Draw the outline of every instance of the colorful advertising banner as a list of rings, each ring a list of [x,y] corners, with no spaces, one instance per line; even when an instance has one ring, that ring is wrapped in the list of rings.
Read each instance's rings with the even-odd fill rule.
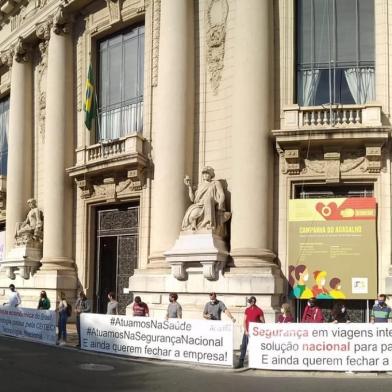
[[[347,324],[271,324],[251,323],[249,329],[249,367],[261,369],[286,370],[352,371],[392,371],[392,325],[387,323],[379,324],[359,324],[355,323]]]
[[[320,299],[364,299],[375,298],[377,294],[377,252],[376,229],[376,198],[338,198],[336,199],[295,199],[289,201],[288,228],[288,247],[289,281],[291,288],[290,297],[306,299],[314,296]]]
[[[117,316],[82,313],[81,318],[81,347],[86,350],[140,357],[229,366],[233,366],[233,323],[227,323],[222,321],[190,320],[179,319],[159,320],[143,317],[135,317]]]
[[[56,344],[56,312],[48,310],[38,310],[26,308],[5,307],[5,306],[0,308],[0,334],[7,335],[20,338],[48,344]]]

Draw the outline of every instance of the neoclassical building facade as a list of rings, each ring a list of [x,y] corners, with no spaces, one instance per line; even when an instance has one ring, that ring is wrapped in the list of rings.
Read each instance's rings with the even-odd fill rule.
[[[164,317],[170,292],[177,292],[186,318],[200,318],[209,292],[216,292],[237,319],[237,341],[241,333],[242,315],[249,295],[255,294],[269,321],[274,320],[289,292],[288,221],[288,200],[297,198],[371,196],[377,199],[377,290],[392,294],[391,241],[391,209],[390,126],[392,64],[390,60],[391,0],[34,0],[0,0],[0,139],[1,143],[0,220],[4,254],[0,272],[0,297],[6,297],[8,285],[14,282],[26,306],[35,306],[39,290],[45,289],[54,304],[61,290],[74,300],[79,290],[85,290],[97,312],[104,312],[109,291],[116,292],[123,314],[135,294],[148,303],[153,317]],[[93,71],[95,114],[91,130],[85,126],[85,87],[90,65]],[[38,230],[36,217],[43,217]]]

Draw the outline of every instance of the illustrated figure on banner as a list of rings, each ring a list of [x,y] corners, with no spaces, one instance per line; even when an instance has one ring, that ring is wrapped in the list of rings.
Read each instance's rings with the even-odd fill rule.
[[[329,292],[329,294],[332,298],[337,299],[344,299],[347,297],[341,289],[341,281],[339,278],[335,277],[331,279],[329,284],[331,288],[331,289]]]
[[[317,284],[312,287],[313,296],[317,298],[318,299],[330,299],[331,297],[328,291],[325,287],[327,272],[325,271],[314,271],[313,274],[316,283]]]
[[[290,297],[295,298],[308,299],[314,296],[312,290],[305,285],[309,278],[309,271],[305,265],[300,264],[296,266],[292,265],[289,266],[289,283],[292,288],[290,295]],[[295,277],[294,280],[293,273]]]
[[[17,244],[25,244],[27,241],[32,240],[42,242],[43,236],[43,213],[37,206],[36,199],[28,199],[27,203],[30,209],[25,220],[17,225],[15,237]]]
[[[188,189],[190,199],[193,203],[187,210],[183,219],[182,226],[182,230],[186,231],[188,230],[197,231],[205,229],[210,230],[215,234],[224,237],[225,233],[225,223],[231,218],[231,213],[226,211],[225,206],[225,195],[223,187],[219,180],[214,180],[215,175],[214,168],[207,166],[202,169],[202,180],[198,185],[196,190],[192,187],[190,178],[186,175],[184,182]]]

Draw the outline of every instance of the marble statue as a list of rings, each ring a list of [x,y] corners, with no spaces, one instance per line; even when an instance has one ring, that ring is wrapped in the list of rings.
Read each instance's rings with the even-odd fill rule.
[[[15,237],[17,244],[26,242],[30,240],[38,241],[42,242],[43,236],[43,216],[42,212],[37,206],[36,199],[28,199],[27,203],[30,209],[25,220],[18,224],[16,232]]]
[[[188,189],[190,199],[193,203],[187,210],[183,219],[182,226],[182,231],[193,230],[191,231],[210,230],[214,233],[223,237],[225,232],[224,227],[225,222],[230,219],[231,213],[225,210],[225,195],[223,187],[219,180],[214,180],[215,175],[213,167],[207,166],[202,169],[202,180],[198,185],[196,190],[192,187],[190,178],[186,175],[184,182]]]

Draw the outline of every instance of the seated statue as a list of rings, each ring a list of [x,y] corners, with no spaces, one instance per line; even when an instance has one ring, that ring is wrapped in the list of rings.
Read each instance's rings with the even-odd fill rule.
[[[18,224],[15,236],[17,243],[24,242],[30,239],[37,241],[42,241],[43,235],[43,217],[42,212],[37,206],[36,199],[28,199],[27,203],[30,209],[26,218],[23,222]]]
[[[212,180],[215,176],[214,169],[208,166],[203,168],[202,173],[202,180],[199,184],[195,192],[191,185],[190,177],[185,177],[184,182],[188,189],[190,199],[193,203],[187,210],[183,219],[182,226],[182,230],[193,230],[193,231],[205,229],[210,230],[214,233],[223,237],[225,233],[224,228],[225,222],[230,218],[231,213],[225,211],[225,195],[223,187],[219,180]]]

